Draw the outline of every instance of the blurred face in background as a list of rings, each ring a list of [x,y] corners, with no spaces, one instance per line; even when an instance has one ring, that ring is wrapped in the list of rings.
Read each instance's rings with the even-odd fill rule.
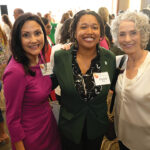
[[[51,26],[50,22],[46,25],[45,26],[46,34],[49,35],[50,35],[51,31]]]

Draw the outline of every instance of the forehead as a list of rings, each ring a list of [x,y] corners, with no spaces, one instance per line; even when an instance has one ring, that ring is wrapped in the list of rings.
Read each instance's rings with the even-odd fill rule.
[[[92,23],[93,24],[99,24],[99,22],[98,22],[96,17],[94,15],[88,14],[86,14],[82,16],[81,17],[78,22],[78,24],[88,23],[88,24]]]
[[[123,21],[121,21],[119,27],[119,32],[124,31],[133,30],[137,29],[135,27],[135,23],[131,21],[125,20]]]
[[[30,30],[33,31],[31,30],[41,29],[41,28],[40,24],[33,20],[30,20],[26,21],[22,27],[22,31],[29,30]]]

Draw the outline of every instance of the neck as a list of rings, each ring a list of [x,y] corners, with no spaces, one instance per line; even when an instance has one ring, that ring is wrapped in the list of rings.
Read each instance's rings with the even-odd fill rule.
[[[83,49],[78,49],[77,54],[77,55],[82,57],[85,58],[92,58],[96,56],[97,54],[97,53],[96,49],[91,50]]]
[[[37,65],[39,61],[38,57],[33,57],[35,58],[30,59],[30,66],[36,66]]]
[[[138,67],[143,63],[148,52],[149,51],[144,50],[140,50],[138,53],[134,54],[128,55],[128,61],[127,63],[128,65],[127,64],[128,68],[133,67]]]
[[[128,60],[131,61],[136,62],[143,58],[147,53],[147,51],[141,49],[138,53],[130,54],[128,56]]]

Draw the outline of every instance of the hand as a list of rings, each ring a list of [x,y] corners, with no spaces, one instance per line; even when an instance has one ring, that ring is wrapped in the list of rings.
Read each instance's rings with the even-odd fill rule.
[[[9,141],[9,136],[5,133],[4,133],[0,135],[0,143],[3,142],[8,143]]]
[[[67,43],[66,45],[65,43],[62,47],[63,50],[69,50],[71,46],[72,43]]]

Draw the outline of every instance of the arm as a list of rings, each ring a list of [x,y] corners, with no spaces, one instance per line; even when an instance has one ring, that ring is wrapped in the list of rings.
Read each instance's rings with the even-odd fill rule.
[[[25,148],[23,142],[24,141],[19,141],[15,143],[15,146],[16,150],[25,150]]]
[[[26,86],[26,82],[25,75],[23,71],[19,70],[19,68],[17,68],[11,67],[11,70],[7,71],[6,72],[3,77],[4,87],[4,93],[6,101],[6,118],[9,131],[11,137],[12,143],[16,143],[19,141],[23,140],[25,136],[24,130],[21,124],[22,108],[23,104],[24,94]],[[16,147],[18,145],[17,143]]]
[[[53,90],[58,86],[58,82],[57,78],[55,74],[51,74],[53,75],[50,75],[52,82],[52,90]]]

